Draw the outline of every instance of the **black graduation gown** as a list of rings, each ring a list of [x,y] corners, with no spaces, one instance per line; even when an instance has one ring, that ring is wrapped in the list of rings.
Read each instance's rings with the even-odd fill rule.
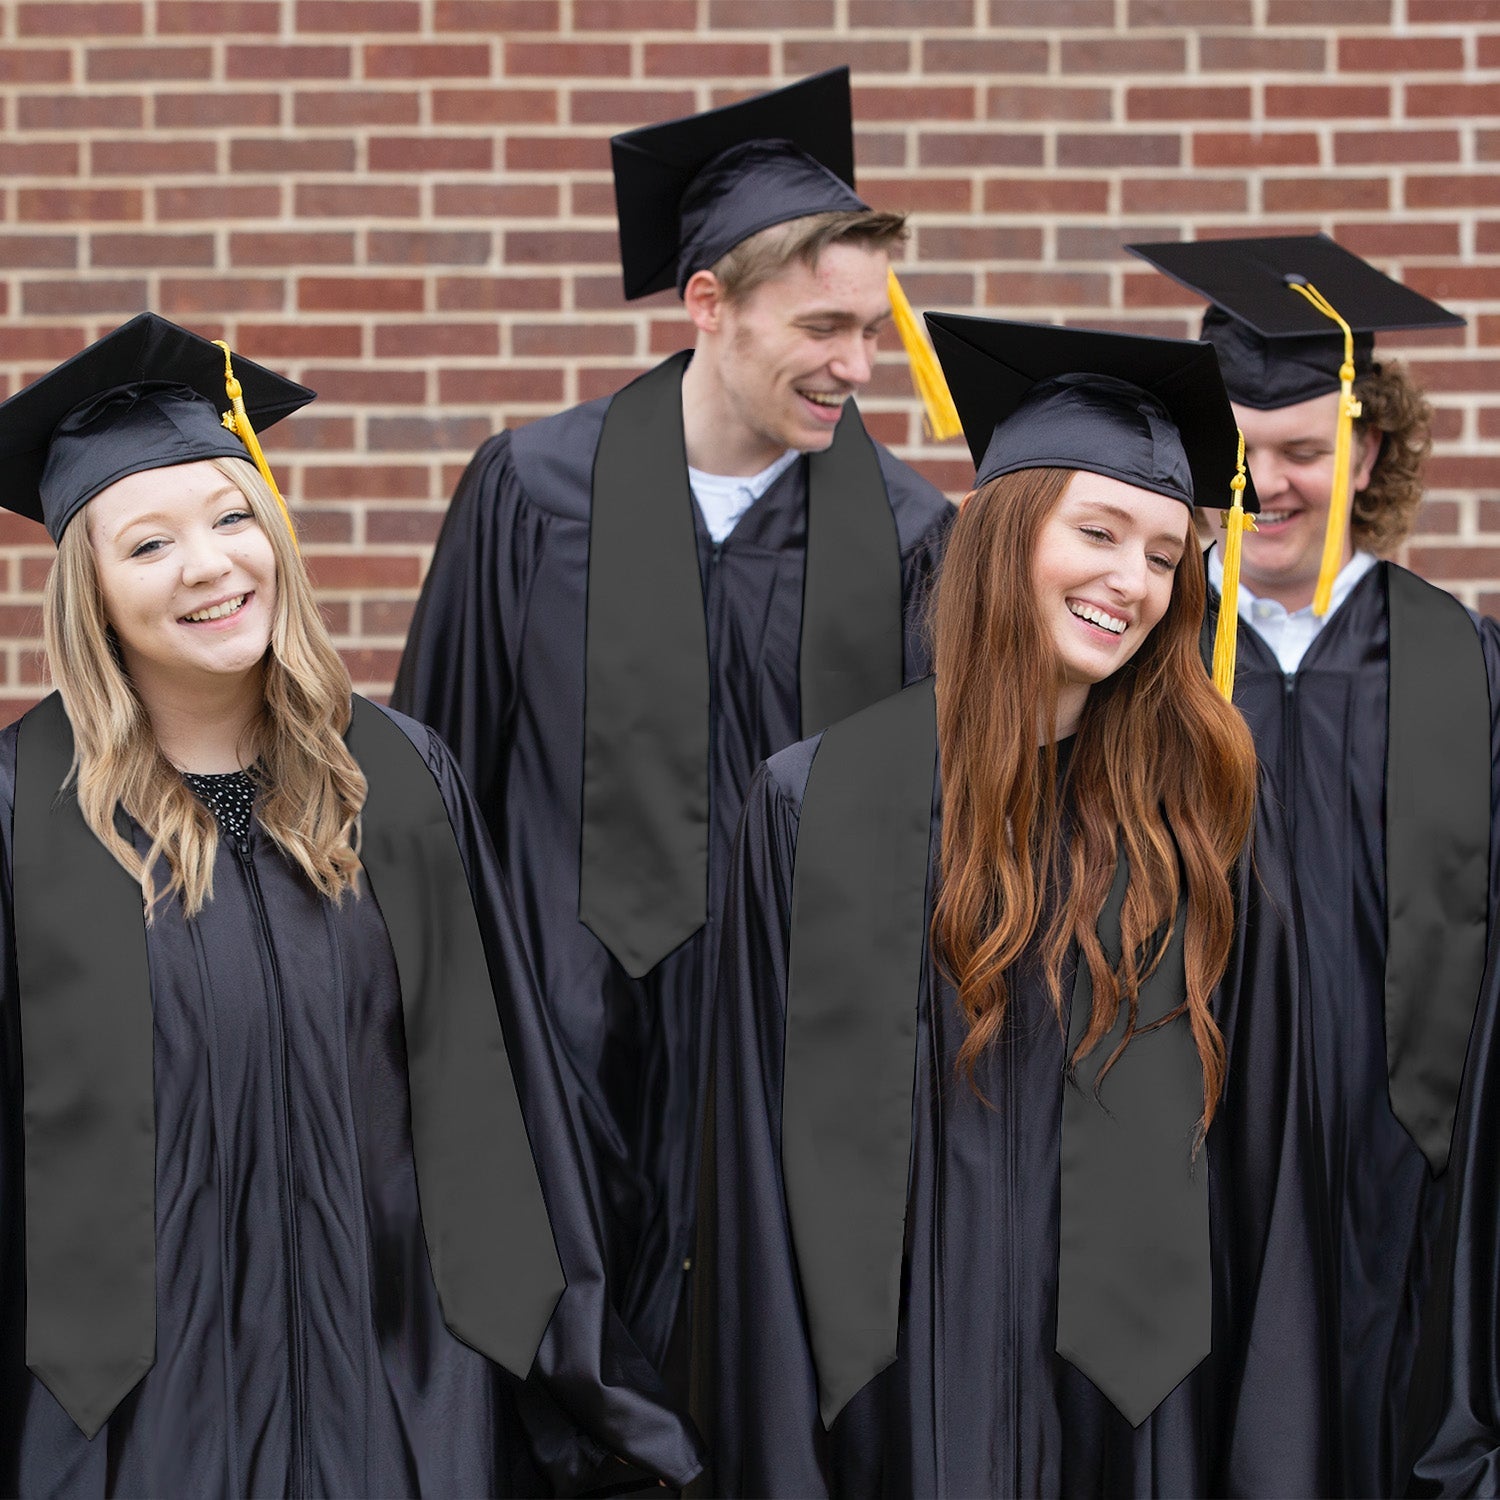
[[[1295,673],[1288,675],[1253,627],[1240,620],[1234,697],[1282,799],[1307,938],[1316,1080],[1328,1177],[1328,1199],[1338,1280],[1342,1492],[1356,1496],[1398,1493],[1404,1482],[1400,1456],[1413,1357],[1449,1175],[1437,1177],[1390,1105],[1385,1012],[1387,921],[1385,845],[1389,653],[1387,563],[1368,571],[1316,636]],[[1488,678],[1496,779],[1491,798],[1489,906],[1494,912],[1500,887],[1500,636],[1492,622],[1478,622]],[[1217,597],[1212,598],[1209,629],[1216,618]]]
[[[664,1364],[692,1247],[704,1023],[715,960],[717,911],[744,789],[758,761],[800,737],[799,649],[805,546],[806,460],[794,463],[744,515],[724,543],[714,544],[693,506],[707,617],[711,707],[708,924],[639,980],[633,980],[578,917],[584,718],[585,617],[593,460],[608,401],[599,400],[491,439],[479,449],[455,494],[415,616],[392,701],[445,737],[475,793],[516,896],[524,938],[571,1065],[589,1164],[604,1202],[611,1293],[642,1350]],[[953,509],[935,489],[877,444],[876,450],[896,522],[907,616],[905,681],[928,671],[920,614]]]
[[[1280,838],[1264,802],[1253,851],[1259,882],[1241,862],[1238,936],[1214,1008],[1228,1048],[1228,1086],[1208,1139],[1213,1353],[1136,1429],[1073,1367],[1056,1354],[1059,1249],[1059,1164],[1065,1040],[1036,969],[1016,975],[1004,1034],[975,1074],[991,1109],[954,1072],[964,1031],[954,992],[924,953],[920,986],[911,1162],[897,1360],[855,1395],[825,1434],[784,1193],[781,1122],[792,875],[802,800],[817,739],[771,757],[750,786],[725,907],[700,1245],[701,1299],[696,1320],[695,1415],[712,1451],[702,1493],[725,1496],[1311,1495],[1325,1493],[1326,1336],[1319,1321],[1323,1287],[1298,950]],[[931,848],[938,848],[940,818],[934,807]]]
[[[9,1495],[535,1495],[624,1472],[611,1453],[680,1480],[696,1469],[695,1444],[604,1299],[596,1218],[565,1117],[554,1040],[533,989],[511,906],[478,816],[451,758],[431,730],[393,714],[424,758],[440,788],[476,900],[506,1038],[567,1285],[525,1387],[458,1340],[443,1323],[423,1235],[413,1157],[401,996],[390,941],[374,899],[326,900],[255,827],[242,850],[221,839],[214,872],[214,899],[190,922],[177,904],[160,910],[146,937],[153,1010],[156,1131],[156,1362],[90,1443],[24,1363],[21,1070],[11,892],[17,725],[0,734],[0,984],[0,1492]],[[78,913],[79,942],[88,942],[88,912]]]

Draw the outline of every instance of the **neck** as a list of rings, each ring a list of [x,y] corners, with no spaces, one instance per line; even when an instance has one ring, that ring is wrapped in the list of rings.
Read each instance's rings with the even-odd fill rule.
[[[264,704],[263,668],[259,666],[242,675],[207,674],[187,680],[179,676],[166,677],[128,664],[132,681],[151,722],[154,734],[165,758],[178,769],[209,774],[243,769],[250,754],[252,728]]]
[[[723,383],[713,345],[701,337],[682,379],[684,435],[688,465],[703,472],[724,476],[747,477],[758,473],[776,460],[785,449],[746,424],[739,415]]]
[[[1241,585],[1256,598],[1272,600],[1279,604],[1290,614],[1311,605],[1316,593],[1317,575],[1307,578],[1284,579],[1274,577],[1263,579],[1241,564]],[[1339,558],[1339,571],[1353,559],[1352,541],[1346,536]],[[1221,550],[1218,555],[1222,565],[1223,555]]]
[[[1056,739],[1063,739],[1076,733],[1089,691],[1089,684],[1065,682],[1059,686],[1057,702]],[[1044,731],[1039,739],[1042,744],[1048,743]]]

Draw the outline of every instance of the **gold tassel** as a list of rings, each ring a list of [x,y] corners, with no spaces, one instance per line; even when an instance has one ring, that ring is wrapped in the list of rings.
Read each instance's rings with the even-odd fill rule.
[[[1256,530],[1253,519],[1243,508],[1243,494],[1246,487],[1243,432],[1238,441],[1237,472],[1231,480],[1232,504],[1221,520],[1225,531],[1221,599],[1213,653],[1212,670],[1214,684],[1226,701],[1232,701],[1237,653],[1238,597],[1243,535],[1245,530]]]
[[[300,546],[288,507],[279,490],[255,433],[244,404],[242,388],[233,372],[231,349],[225,340],[213,340],[214,344],[224,350],[225,359],[225,380],[226,394],[231,403],[231,410],[222,414],[223,425],[239,437],[279,505],[295,547],[300,553]]]
[[[1350,500],[1349,491],[1353,423],[1362,413],[1362,404],[1353,396],[1352,387],[1355,374],[1352,330],[1346,321],[1309,282],[1290,282],[1291,287],[1341,328],[1344,338],[1344,358],[1340,370],[1340,397],[1328,520],[1319,574],[1312,607],[1319,619],[1326,616],[1331,606],[1333,585],[1342,566],[1344,537],[1347,530]]]
[[[957,411],[937,358],[928,341],[892,266],[888,274],[888,287],[894,323],[904,346],[915,391],[923,404],[928,433],[934,440],[947,440],[961,435],[962,428]]]

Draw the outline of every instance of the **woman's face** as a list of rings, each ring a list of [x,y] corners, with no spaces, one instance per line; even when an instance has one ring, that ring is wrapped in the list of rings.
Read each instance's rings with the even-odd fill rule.
[[[272,546],[242,494],[210,461],[200,461],[131,474],[104,489],[87,505],[86,522],[96,561],[106,618],[118,637],[126,670],[136,682],[244,675],[260,667],[270,643],[276,600],[276,569]]]
[[[1109,678],[1132,658],[1169,607],[1176,567],[1181,563],[1191,531],[1191,513],[1184,503],[1099,474],[1075,472],[1038,536],[1032,571],[1041,617],[1056,647],[1064,687],[1086,687]]]

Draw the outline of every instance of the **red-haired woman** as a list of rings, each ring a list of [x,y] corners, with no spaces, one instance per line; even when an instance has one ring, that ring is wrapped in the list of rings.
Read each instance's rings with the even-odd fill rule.
[[[1291,892],[1245,725],[1214,689],[1198,654],[1205,590],[1191,525],[1193,503],[1228,503],[1236,435],[1211,351],[1203,345],[944,317],[933,329],[981,468],[952,533],[933,617],[937,675],[765,763],[749,792],[726,911],[701,1241],[697,1416],[713,1453],[714,1495],[1173,1495],[1326,1493],[1326,1336],[1301,988]]]

